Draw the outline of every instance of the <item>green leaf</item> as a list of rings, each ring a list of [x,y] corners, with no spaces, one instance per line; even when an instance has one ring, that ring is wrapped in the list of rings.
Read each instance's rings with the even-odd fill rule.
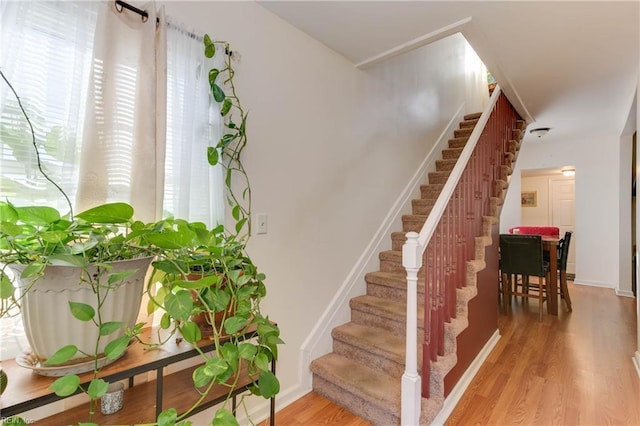
[[[220,354],[225,361],[229,364],[234,371],[238,371],[239,361],[239,353],[238,348],[235,344],[231,342],[226,342],[220,349]]]
[[[207,34],[205,34],[203,42],[204,42],[205,50],[205,56],[208,58],[212,58],[215,54],[215,45]]]
[[[264,398],[268,399],[272,397],[278,393],[280,389],[280,385],[278,380],[276,376],[270,371],[261,371],[258,381],[258,386],[260,393]]]
[[[198,325],[192,321],[184,322],[180,328],[180,331],[184,339],[189,343],[195,343],[202,339],[201,331]]]
[[[75,375],[66,375],[61,377],[55,381],[50,385],[50,389],[54,391],[57,396],[64,397],[69,396],[75,393],[79,387],[80,381],[79,376]]]
[[[235,226],[236,232],[239,233],[242,229],[246,222],[247,222],[248,218],[245,217],[237,222]]]
[[[124,335],[114,340],[107,344],[104,351],[106,358],[111,359],[109,360],[114,360],[120,357],[126,350],[129,344],[130,340],[129,336]]]
[[[118,272],[111,273],[108,278],[108,284],[111,285],[124,281],[128,278],[136,274],[138,271],[134,269],[130,269],[132,270],[126,270]]]
[[[237,205],[233,207],[232,212],[232,217],[236,220],[238,220],[240,217],[240,207],[241,206]]]
[[[253,344],[245,342],[238,344],[238,353],[240,358],[247,360],[249,360],[254,357],[257,352],[257,347]]]
[[[6,221],[0,223],[0,233],[6,235],[15,237],[21,234],[23,229],[22,226],[17,225],[13,223],[7,222]]]
[[[239,424],[237,420],[233,414],[227,409],[222,408],[216,411],[215,416],[211,424],[213,426],[238,426]]]
[[[95,311],[93,307],[87,304],[75,302],[68,302],[72,315],[77,319],[81,321],[88,321],[92,320],[95,316]]]
[[[29,278],[40,274],[46,266],[45,264],[38,262],[34,262],[30,264],[22,271],[20,278],[24,279]]]
[[[223,104],[220,111],[221,116],[226,116],[229,112],[232,106],[232,103],[230,99],[229,98],[225,98],[227,99],[224,99]]]
[[[69,236],[68,232],[64,231],[47,231],[49,232],[44,232],[40,235],[44,242],[51,244],[57,244],[62,242]]]
[[[24,223],[38,226],[51,224],[61,219],[60,214],[55,208],[44,206],[29,206],[27,207],[19,207],[15,208],[20,221]]]
[[[218,102],[222,102],[225,98],[226,96],[223,90],[217,84],[213,84],[211,88],[213,96],[217,103]]]
[[[12,204],[2,201],[0,204],[0,221],[6,222],[17,223],[19,215],[16,209]]]
[[[110,322],[106,322],[102,324],[101,324],[100,328],[99,333],[102,336],[106,336],[111,334],[122,328],[124,326],[124,322],[118,321],[112,321]]]
[[[209,83],[211,87],[214,83],[215,85],[215,81],[220,72],[220,70],[215,68],[211,68],[209,72]]]
[[[260,370],[264,371],[268,371],[270,368],[269,361],[270,361],[268,356],[263,352],[257,354],[254,359],[254,363]]]
[[[234,334],[243,328],[247,321],[246,319],[238,316],[234,316],[225,320],[224,325],[225,331],[229,334]]]
[[[88,387],[87,392],[88,396],[94,399],[96,399],[104,395],[108,389],[109,383],[101,379],[93,378]]]
[[[178,287],[189,289],[201,289],[210,287],[216,284],[220,281],[220,277],[216,275],[208,275],[196,280],[177,280],[173,283]]]
[[[5,274],[0,272],[0,299],[6,299],[10,298],[14,295],[15,289],[12,283],[9,279]]]
[[[151,263],[154,269],[162,271],[168,274],[182,274],[183,271],[173,262],[166,260],[162,261],[155,261]]]
[[[76,213],[76,218],[80,218],[91,223],[116,224],[123,224],[128,222],[133,217],[134,211],[133,207],[126,203],[107,203],[109,204],[104,204],[77,214]]]
[[[84,268],[88,267],[88,261],[81,255],[77,255],[61,253],[49,256],[47,259],[52,265],[63,266],[68,266]]]
[[[206,369],[206,365],[202,365],[195,369],[192,374],[192,379],[195,387],[203,387],[209,384],[213,380],[214,376],[210,374],[210,372]]]
[[[205,364],[205,373],[210,376],[215,377],[222,375],[228,371],[230,367],[226,361],[221,358],[217,357],[209,358]]]
[[[207,155],[208,163],[212,166],[218,165],[219,157],[218,149],[215,147],[209,146],[207,149]]]
[[[165,308],[171,317],[179,321],[187,321],[190,317],[193,306],[193,301],[190,292],[185,290],[181,290],[176,293],[168,293],[165,299]]]
[[[60,364],[64,363],[68,361],[78,352],[78,348],[74,345],[67,345],[58,350],[49,358],[44,362],[44,365],[48,366]]]
[[[175,408],[171,408],[160,413],[157,419],[158,426],[174,426],[177,420],[178,413]]]

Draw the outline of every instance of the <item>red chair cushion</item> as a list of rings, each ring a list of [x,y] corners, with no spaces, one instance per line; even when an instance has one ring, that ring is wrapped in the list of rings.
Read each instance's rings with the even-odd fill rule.
[[[560,232],[559,227],[542,226],[518,226],[509,229],[509,233],[512,234],[514,229],[518,229],[520,234],[531,235],[542,235],[555,236],[559,236]]]

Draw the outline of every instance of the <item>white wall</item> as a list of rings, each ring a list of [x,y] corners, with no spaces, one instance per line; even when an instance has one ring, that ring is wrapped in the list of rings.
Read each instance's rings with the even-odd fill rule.
[[[245,107],[249,112],[248,130],[249,142],[244,161],[252,182],[254,213],[268,213],[268,234],[254,236],[248,248],[256,263],[267,275],[268,293],[263,308],[280,326],[286,344],[281,348],[278,375],[281,382],[280,408],[309,390],[299,375],[300,352],[300,347],[343,282],[394,202],[442,130],[463,103],[464,89],[464,43],[461,36],[454,36],[361,72],[339,55],[282,21],[254,2],[170,2],[163,2],[167,13],[197,32],[208,32],[216,38],[230,41],[242,59],[236,66],[236,87]]]
[[[620,137],[615,136],[594,138],[589,140],[568,140],[551,144],[543,138],[539,139],[527,134],[518,158],[501,215],[500,232],[505,232],[509,227],[516,226],[520,220],[520,204],[519,196],[521,188],[520,170],[560,167],[566,164],[576,165],[576,185],[576,233],[580,235],[576,240],[576,283],[617,288],[620,281],[620,217],[619,210],[623,193],[630,195],[621,188],[619,168],[620,164]]]

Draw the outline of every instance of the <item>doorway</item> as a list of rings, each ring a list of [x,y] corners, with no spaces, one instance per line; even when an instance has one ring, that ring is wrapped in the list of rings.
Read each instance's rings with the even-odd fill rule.
[[[573,232],[571,241],[567,266],[567,273],[573,278],[576,268],[575,256],[576,238],[580,238],[575,232],[575,167],[567,166],[562,168],[526,170],[521,171],[521,188],[523,193],[535,198],[535,203],[523,203],[521,207],[521,218],[520,223],[524,226],[555,226],[559,228],[561,237],[567,231]]]

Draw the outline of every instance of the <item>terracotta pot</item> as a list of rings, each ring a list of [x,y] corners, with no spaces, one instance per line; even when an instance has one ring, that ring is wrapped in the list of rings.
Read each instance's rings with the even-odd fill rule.
[[[213,324],[219,329],[224,319],[225,319],[233,315],[234,311],[230,303],[225,311],[215,312],[212,324],[209,312],[204,312],[191,316],[191,320],[199,326],[202,336],[207,337],[213,334]],[[198,297],[196,290],[192,290],[192,297],[196,306],[202,306],[202,303]],[[196,280],[201,279],[204,275],[196,274],[191,274],[187,276],[187,280]],[[225,289],[225,285],[223,282],[221,289]]]

